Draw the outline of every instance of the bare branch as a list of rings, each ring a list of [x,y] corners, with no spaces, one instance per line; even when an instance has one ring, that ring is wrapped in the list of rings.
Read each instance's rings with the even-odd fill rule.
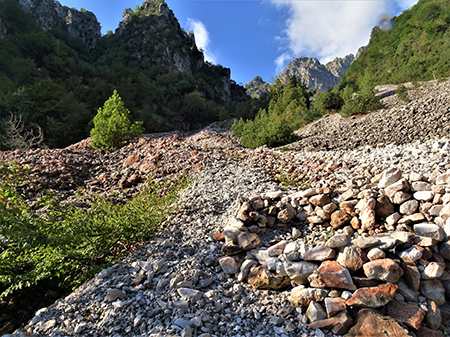
[[[43,131],[39,125],[36,125],[37,134],[34,134],[34,129],[28,130],[24,130],[24,124],[22,120],[22,116],[20,115],[17,116],[11,113],[9,120],[4,120],[5,126],[5,130],[4,143],[8,148],[12,149],[27,150],[34,147],[38,147],[43,141],[44,137]]]

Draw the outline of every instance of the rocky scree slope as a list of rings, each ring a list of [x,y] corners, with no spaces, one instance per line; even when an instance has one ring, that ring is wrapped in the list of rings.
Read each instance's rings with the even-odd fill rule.
[[[166,171],[191,170],[198,180],[183,192],[176,211],[163,223],[153,241],[139,249],[123,262],[105,270],[66,298],[38,312],[24,329],[32,334],[51,336],[73,335],[222,336],[322,336],[349,331],[349,335],[364,335],[363,327],[389,324],[383,334],[448,335],[448,303],[441,300],[448,295],[447,243],[449,195],[450,145],[448,139],[435,140],[426,138],[410,142],[406,133],[399,145],[388,144],[333,151],[280,151],[263,147],[253,151],[241,148],[233,142],[229,133],[211,129],[193,135],[169,134],[145,137],[112,154],[91,150],[87,140],[63,150],[29,151],[21,154],[9,152],[2,154],[2,159],[27,160],[32,168],[37,160],[41,168],[33,173],[36,180],[45,169],[53,172],[48,178],[71,202],[69,189],[62,187],[81,173],[72,170],[72,175],[59,175],[61,165],[54,157],[67,153],[91,163],[89,174],[79,180],[89,189],[105,193],[113,189],[132,194],[138,192],[147,168],[159,153],[158,165],[152,168],[157,175],[164,175]],[[276,177],[299,185],[300,190],[282,191],[274,181]],[[428,117],[441,114],[439,109],[429,109]],[[399,313],[398,307],[408,308],[407,315]],[[228,242],[223,246],[221,233]]]
[[[299,141],[289,145],[290,150],[335,150],[339,149],[348,150],[367,145],[374,146],[381,143],[388,144],[399,144],[436,137],[448,136],[450,132],[450,102],[449,98],[450,88],[450,81],[439,83],[433,81],[424,83],[420,88],[408,90],[408,102],[404,104],[395,94],[395,86],[379,86],[379,93],[385,96],[382,101],[386,107],[366,115],[344,118],[337,114],[329,115],[301,129],[296,132],[300,139]]]

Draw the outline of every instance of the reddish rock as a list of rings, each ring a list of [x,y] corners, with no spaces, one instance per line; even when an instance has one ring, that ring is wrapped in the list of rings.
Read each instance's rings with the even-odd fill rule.
[[[344,203],[340,203],[339,207],[347,213],[352,217],[358,216],[357,215],[357,214],[354,207],[355,206],[348,202],[342,202]]]
[[[223,234],[223,233],[218,230],[214,233],[213,238],[214,240],[219,241],[223,241],[225,238]]]
[[[375,210],[376,216],[380,217],[381,218],[386,218],[395,212],[395,208],[394,206],[386,195],[380,195],[377,200],[377,204]]]
[[[341,297],[331,298],[327,297],[324,302],[328,317],[329,318],[333,317],[334,316],[338,313],[346,309],[345,299]]]
[[[336,229],[341,227],[350,221],[353,218],[343,210],[339,210],[331,214],[331,220],[330,225],[334,228]]]
[[[289,298],[290,303],[295,307],[308,307],[311,301],[319,302],[325,299],[329,292],[330,291],[318,288],[306,288],[298,287],[293,289]]]
[[[353,306],[360,307],[375,308],[383,306],[390,302],[394,298],[398,288],[398,286],[390,283],[382,284],[377,287],[366,288],[362,288],[355,291],[352,297],[346,301],[346,306]]]
[[[353,217],[350,223],[353,229],[360,229],[361,227],[361,222],[359,218],[357,217]]]
[[[420,280],[421,276],[419,271],[416,265],[414,264],[402,263],[402,268],[404,272],[403,278],[410,289],[411,288],[415,293],[419,290],[420,284]]]
[[[319,194],[321,195],[316,195],[311,197],[309,200],[310,203],[316,206],[322,207],[330,203],[331,200],[329,196],[325,194]]]
[[[383,316],[379,313],[373,310],[367,309],[363,309],[358,312],[356,319],[356,324],[351,328],[346,337],[406,337],[410,337],[408,331],[400,326],[394,319],[389,317]]]
[[[140,160],[140,157],[138,156],[129,156],[128,159],[127,157],[123,163],[123,167],[125,168],[131,166]]]
[[[415,304],[410,302],[403,302],[394,300],[389,303],[386,306],[387,311],[386,312],[389,316],[415,329],[418,329],[425,317],[425,311],[420,308]]]
[[[350,315],[345,311],[334,317],[312,323],[307,326],[313,330],[319,329],[330,330],[335,334],[340,335],[347,333],[349,329],[352,325],[353,321]]]
[[[326,246],[322,245],[313,248],[309,250],[303,254],[303,260],[308,261],[322,261],[329,260],[334,258],[336,254],[336,251]]]
[[[324,261],[320,267],[312,274],[308,278],[309,281],[312,287],[322,288],[324,287],[344,289],[351,290],[351,291],[356,290],[356,286],[354,285],[349,271],[338,263],[337,261]]]
[[[258,266],[252,270],[248,276],[248,283],[255,289],[265,289],[263,290],[273,289],[278,290],[290,285],[290,279],[281,275],[277,275],[268,270],[266,266]]]
[[[364,264],[363,269],[365,274],[369,279],[373,279],[383,281],[390,283],[396,283],[404,273],[401,267],[394,261],[390,259],[381,259],[373,261]]]
[[[243,233],[238,236],[238,244],[242,249],[246,250],[250,250],[262,246],[262,243],[260,239],[257,234],[253,233]]]

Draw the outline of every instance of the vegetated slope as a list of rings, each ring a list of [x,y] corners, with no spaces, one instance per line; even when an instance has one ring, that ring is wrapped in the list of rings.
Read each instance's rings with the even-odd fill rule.
[[[341,87],[351,83],[360,86],[364,78],[370,78],[377,84],[395,84],[412,81],[430,80],[434,78],[448,77],[450,68],[450,2],[443,0],[420,0],[415,6],[392,19],[392,29],[381,29],[377,26],[373,29],[370,41],[366,49],[361,55],[350,67],[341,82]]]
[[[244,89],[231,81],[229,69],[204,62],[203,52],[197,49],[194,36],[183,31],[174,15],[165,2],[148,0],[134,10],[126,9],[124,18],[115,34],[111,32],[100,38],[100,32],[94,31],[97,21],[91,12],[69,9],[54,1],[21,0],[20,4],[15,0],[0,0],[0,129],[4,128],[2,119],[8,119],[11,113],[22,116],[26,130],[38,125],[43,128],[46,145],[50,147],[63,147],[87,137],[92,126],[90,122],[98,109],[116,89],[135,119],[143,120],[148,133],[173,129],[189,129],[201,126],[233,113],[237,104],[246,100]]]

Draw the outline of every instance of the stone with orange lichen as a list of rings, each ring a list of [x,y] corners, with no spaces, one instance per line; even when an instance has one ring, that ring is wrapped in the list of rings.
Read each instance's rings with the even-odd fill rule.
[[[349,271],[338,263],[337,261],[324,261],[318,269],[312,274],[308,278],[309,281],[312,287],[317,287],[321,288],[325,287],[352,290],[356,290],[356,286],[354,285]]]
[[[382,315],[378,312],[374,310],[368,309],[363,309],[358,312],[356,319],[356,323],[345,336],[347,337],[410,337],[408,331],[402,327],[392,318]]]
[[[335,229],[342,227],[345,224],[349,222],[352,218],[346,211],[342,210],[337,210],[339,211],[336,211],[331,214],[331,218],[330,225]]]
[[[393,300],[398,289],[398,286],[390,283],[382,284],[377,287],[363,288],[356,290],[351,298],[346,301],[347,306],[363,307],[370,308],[375,308],[383,306]]]

